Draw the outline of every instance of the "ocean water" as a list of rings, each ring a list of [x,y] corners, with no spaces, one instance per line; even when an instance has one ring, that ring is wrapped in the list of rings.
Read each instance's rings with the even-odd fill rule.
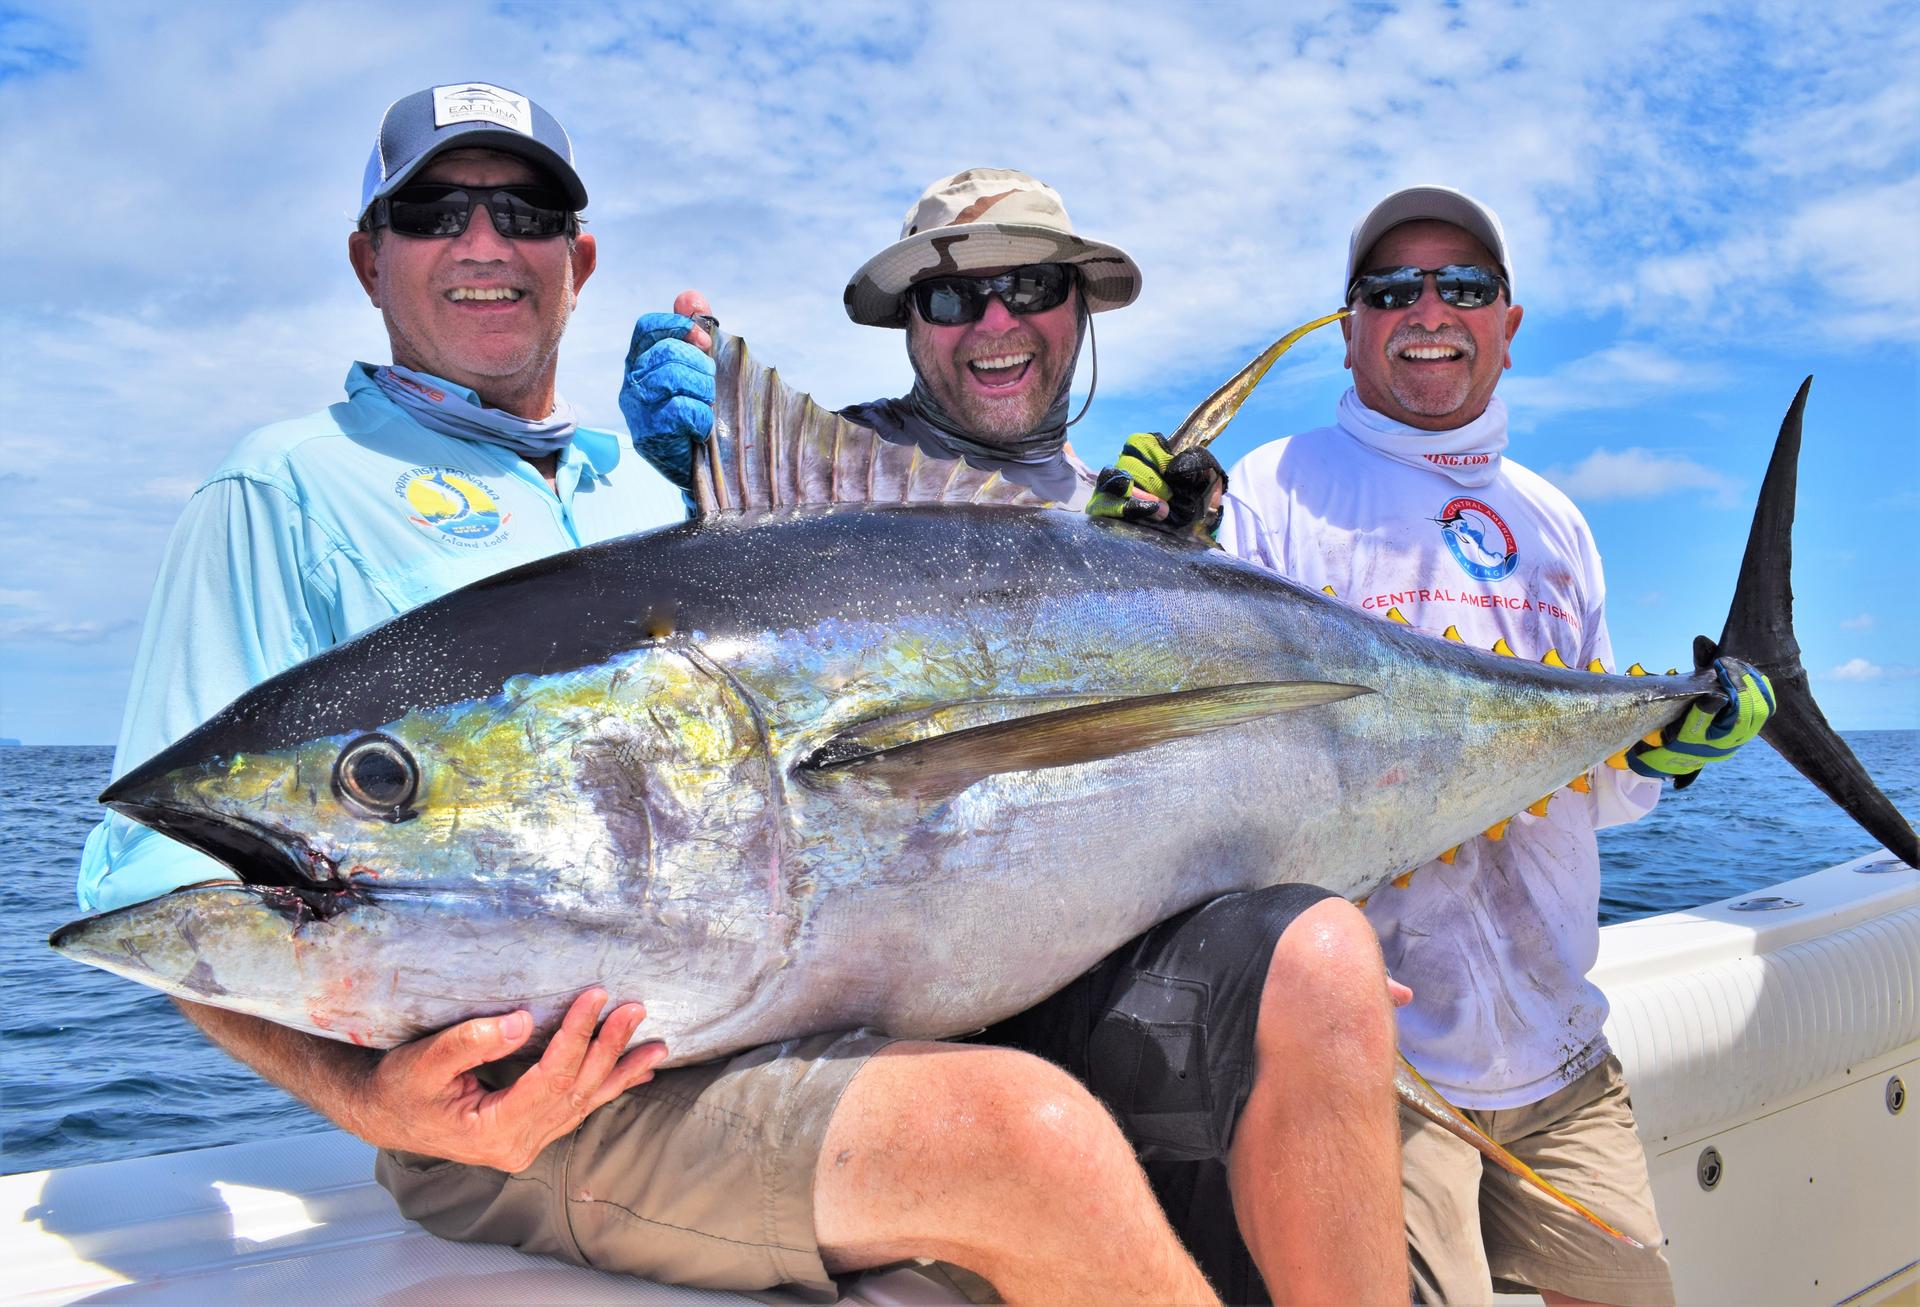
[[[87,747],[0,748],[0,922],[5,922],[0,971],[0,1173],[26,1171],[323,1129],[324,1121],[211,1046],[157,992],[57,956],[44,943],[51,931],[77,915],[73,887],[81,843],[100,812],[93,800],[108,779],[112,750]],[[1752,891],[1868,852],[1875,843],[1766,747],[1746,749],[1682,794],[1669,794],[1646,820],[1602,833],[1604,922],[1627,920]],[[1848,733],[1848,742],[1901,810],[1920,820],[1920,731]]]

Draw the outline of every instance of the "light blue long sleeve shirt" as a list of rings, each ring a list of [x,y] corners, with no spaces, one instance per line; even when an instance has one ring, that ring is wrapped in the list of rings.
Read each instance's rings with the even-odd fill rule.
[[[219,469],[193,494],[169,540],[142,635],[114,763],[116,777],[178,739],[249,687],[400,612],[507,567],[677,519],[676,500],[639,458],[622,459],[623,440],[609,433],[581,428],[560,457],[553,490],[527,461],[500,447],[436,433],[417,424],[378,390],[367,364],[355,363],[346,380],[347,399],[319,413],[262,428],[243,439]],[[77,887],[82,910],[100,912],[231,873],[210,859],[113,813],[92,830],[85,845]]]

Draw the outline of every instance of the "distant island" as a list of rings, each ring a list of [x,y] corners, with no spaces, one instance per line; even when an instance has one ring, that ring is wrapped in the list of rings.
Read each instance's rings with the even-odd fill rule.
[[[0,747],[21,747],[22,743],[19,739],[8,737],[0,737]]]

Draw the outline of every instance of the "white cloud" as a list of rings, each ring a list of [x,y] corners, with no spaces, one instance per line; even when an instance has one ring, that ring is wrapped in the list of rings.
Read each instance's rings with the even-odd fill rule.
[[[1828,671],[1828,676],[1836,680],[1855,682],[1875,682],[1885,679],[1897,679],[1902,680],[1920,677],[1920,667],[1896,664],[1892,665],[1880,665],[1861,657],[1853,657]]]
[[[1833,668],[1829,673],[1831,677],[1838,680],[1862,682],[1876,680],[1884,675],[1884,669],[1863,658],[1855,657]]]
[[[1854,617],[1842,620],[1839,624],[1844,630],[1864,630],[1871,629],[1877,623],[1873,614],[1864,612]]]
[[[79,645],[97,643],[127,632],[134,624],[131,619],[110,622],[29,619],[0,620],[0,640],[22,644],[48,642]]]
[[[1575,412],[1626,408],[1643,403],[1653,394],[1678,390],[1709,389],[1725,382],[1723,367],[1682,356],[1670,349],[1629,341],[1570,361],[1543,375],[1518,374],[1503,381],[1499,389],[1509,408],[1515,430],[1534,428],[1542,418]]]
[[[1575,465],[1543,469],[1542,474],[1578,502],[1651,499],[1684,491],[1705,491],[1715,504],[1731,504],[1739,502],[1737,483],[1715,470],[1685,458],[1635,447],[1617,451],[1599,448]]]
[[[343,251],[376,118],[390,99],[426,84],[478,74],[532,94],[568,124],[589,189],[602,259],[562,352],[561,389],[594,421],[617,426],[616,377],[632,316],[692,284],[791,381],[833,405],[904,390],[908,375],[899,335],[852,326],[839,307],[844,276],[895,235],[900,214],[928,179],[971,163],[1024,166],[1059,187],[1080,229],[1127,247],[1147,271],[1141,302],[1100,320],[1101,394],[1085,432],[1149,394],[1203,395],[1280,331],[1332,307],[1350,224],[1381,193],[1414,180],[1462,179],[1503,214],[1529,319],[1626,314],[1628,342],[1502,385],[1521,429],[1544,415],[1609,410],[1728,381],[1704,356],[1732,331],[1807,343],[1911,341],[1915,308],[1878,266],[1910,242],[1916,131],[1910,68],[1920,51],[1901,5],[1729,13],[1713,0],[1638,8],[1403,3],[1393,7],[1088,3],[822,7],[799,0],[693,7],[500,5],[448,13],[354,0],[296,0],[283,6],[43,3],[15,7],[16,46],[0,53],[0,173],[59,199],[47,221],[0,247],[8,298],[0,313],[0,551],[81,629],[129,644],[178,501],[247,429],[333,402],[350,359],[384,354],[380,322],[351,281]],[[1728,485],[1684,457],[1628,449],[1569,469],[1614,497]],[[1273,386],[1282,395],[1335,372],[1340,342],[1325,331],[1305,342]],[[979,33],[1013,29],[982,64]]]

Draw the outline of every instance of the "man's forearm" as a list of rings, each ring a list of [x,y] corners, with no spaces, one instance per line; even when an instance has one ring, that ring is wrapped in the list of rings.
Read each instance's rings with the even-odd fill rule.
[[[245,1014],[176,999],[175,1004],[211,1041],[278,1087],[285,1090],[344,1129],[378,1146],[390,1146],[390,1141],[370,1137],[361,1108],[364,1092],[378,1055],[364,1049],[300,1032]]]

